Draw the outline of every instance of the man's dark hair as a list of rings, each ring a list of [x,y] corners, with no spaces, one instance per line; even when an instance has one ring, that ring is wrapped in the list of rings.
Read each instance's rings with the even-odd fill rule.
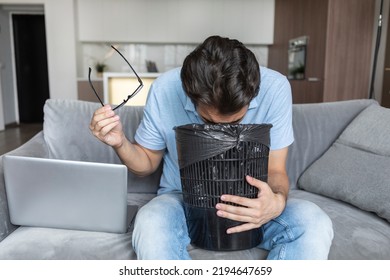
[[[200,104],[211,106],[217,109],[220,114],[229,114],[236,113],[249,103],[259,93],[260,79],[260,72],[259,65],[254,54],[241,43],[237,40],[216,36],[212,36],[207,39],[185,58],[181,72],[181,78],[184,90],[188,96],[196,106]]]

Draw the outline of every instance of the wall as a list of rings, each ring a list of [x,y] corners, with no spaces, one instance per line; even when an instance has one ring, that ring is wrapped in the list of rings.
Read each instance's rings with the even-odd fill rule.
[[[148,43],[168,43],[197,44],[210,35],[218,34],[222,36],[233,37],[249,44],[271,44],[273,40],[273,18],[274,0],[195,0],[141,0],[77,0],[79,41],[88,42],[104,41],[117,42]]]
[[[51,98],[60,99],[77,99],[77,85],[76,80],[77,76],[76,57],[76,30],[74,13],[75,9],[73,0],[58,0],[54,1],[46,0],[45,6],[46,28],[49,72],[50,90]]]
[[[152,0],[76,0],[76,14],[78,38],[78,77],[86,79],[89,67],[93,68],[97,61],[104,61],[108,67],[107,71],[114,72],[128,71],[128,67],[119,56],[111,51],[110,44],[116,45],[138,72],[146,72],[146,60],[156,61],[159,72],[163,72],[181,65],[184,57],[208,36],[216,34],[238,39],[246,44],[254,51],[262,65],[267,65],[268,47],[273,41],[274,5],[274,0],[246,0],[242,1],[230,0],[162,0],[158,1]]]
[[[184,59],[196,46],[196,44],[141,44],[122,43],[118,44],[114,44],[128,60],[137,72],[142,73],[146,73],[147,69],[145,61],[150,60],[155,61],[159,72],[164,72],[176,67],[181,66]],[[80,43],[79,51],[79,57],[77,65],[78,69],[78,77],[85,80],[88,76],[88,67],[92,67],[91,77],[96,77],[96,73],[94,66],[97,61],[104,62],[107,66],[106,72],[126,72],[130,69],[119,55],[111,51],[110,43]],[[251,45],[247,45],[250,50],[254,53],[258,60],[260,65],[267,66],[268,60],[268,46]]]
[[[9,17],[7,11],[0,10],[0,61],[2,62],[2,66],[0,69],[0,74],[2,77],[2,85],[3,105],[0,109],[0,112],[4,119],[5,124],[16,122],[15,109],[16,105],[14,95],[14,83],[12,67],[12,55],[10,41],[10,36]]]
[[[3,112],[6,124],[13,123],[19,121],[15,92],[14,73],[11,57],[12,53],[9,22],[9,17],[11,12],[29,12],[36,10],[37,6],[43,5],[45,16],[46,35],[48,60],[49,82],[50,97],[61,99],[77,99],[76,46],[76,31],[74,17],[74,0],[0,0],[0,4],[5,10],[0,11],[0,39],[0,58],[4,64],[2,71],[3,77],[3,97],[4,107],[0,108]]]
[[[17,103],[15,99],[14,76],[12,66],[9,27],[9,13],[13,10],[20,10],[24,7],[30,8],[37,5],[43,5],[46,23],[46,33],[48,60],[49,81],[50,97],[62,99],[77,99],[77,77],[85,78],[87,74],[86,70],[91,62],[88,52],[92,49],[93,55],[104,54],[104,49],[100,46],[107,41],[93,42],[79,42],[79,20],[89,20],[77,17],[79,2],[100,3],[110,4],[128,1],[126,0],[35,0],[0,0],[0,59],[4,66],[1,71],[3,79],[4,108],[0,108],[4,114],[6,124],[18,121]],[[161,42],[157,44],[152,42],[145,44],[141,42],[120,42],[129,49],[129,54],[135,56],[137,52],[146,53],[148,58],[161,61],[160,66],[161,71],[180,65],[182,58],[194,45],[177,42],[166,45]],[[253,34],[265,28],[273,34],[273,6],[274,0],[261,0],[265,5],[259,10],[259,0],[244,0],[238,2],[246,9],[255,3],[257,9],[252,9],[249,16],[244,14],[231,18],[246,23],[246,28],[242,32],[243,37],[246,41],[246,34],[249,30]],[[226,11],[233,14],[235,11],[226,6],[228,2],[224,0],[213,1],[203,0],[196,10],[208,12],[210,6],[213,6],[214,11]],[[260,46],[256,44],[252,46],[262,65],[267,65],[267,46]],[[257,25],[251,23],[257,20],[256,14],[269,15],[272,19],[270,25]],[[179,15],[181,10],[187,10],[200,2],[189,0],[180,0],[180,5],[176,11]],[[217,20],[221,17],[221,13],[207,14],[215,20],[215,24],[225,24]],[[118,64],[113,57],[112,64],[112,71],[122,70],[122,65]],[[162,6],[166,3],[176,2],[179,0],[158,0],[158,5]],[[133,18],[138,14],[131,11],[125,13],[126,17]],[[139,64],[142,72],[145,68],[143,58]],[[154,14],[163,15],[159,10],[151,8]],[[169,19],[170,13],[163,13],[164,18]],[[147,28],[162,28],[158,24]],[[5,4],[9,8],[5,11],[1,9]],[[137,17],[145,17],[145,13],[139,13]],[[203,19],[199,19],[194,25],[201,23]],[[160,53],[163,49],[163,55],[155,55]],[[215,5],[221,5],[221,10]],[[206,25],[203,29],[209,31]],[[139,4],[146,1],[139,0]],[[110,13],[111,9],[104,12]],[[232,4],[235,0],[229,0]],[[175,57],[171,59],[174,52]]]

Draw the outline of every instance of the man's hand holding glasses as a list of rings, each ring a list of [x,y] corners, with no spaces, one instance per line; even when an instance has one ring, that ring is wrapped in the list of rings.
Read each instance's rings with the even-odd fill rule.
[[[121,147],[126,140],[125,136],[123,132],[122,124],[118,115],[114,111],[124,105],[142,89],[143,85],[142,81],[136,72],[131,65],[127,60],[115,47],[111,46],[126,62],[134,73],[137,78],[139,82],[139,86],[129,95],[124,99],[122,103],[112,108],[111,105],[105,105],[99,96],[92,84],[91,79],[91,68],[89,68],[89,72],[88,77],[90,85],[92,89],[102,106],[102,107],[95,111],[90,124],[90,129],[93,134],[100,140],[108,145],[113,147],[117,149]]]

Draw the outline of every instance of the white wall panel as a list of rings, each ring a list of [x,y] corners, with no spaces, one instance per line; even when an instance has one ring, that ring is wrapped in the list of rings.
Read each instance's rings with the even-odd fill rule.
[[[79,40],[85,42],[114,42],[157,43],[199,43],[210,35],[216,34],[229,37],[236,38],[248,44],[259,44],[264,45],[273,43],[274,18],[274,0],[195,0],[77,0]]]

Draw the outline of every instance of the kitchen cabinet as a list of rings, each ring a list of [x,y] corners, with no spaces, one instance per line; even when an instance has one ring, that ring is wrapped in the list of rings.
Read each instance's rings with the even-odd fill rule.
[[[0,131],[3,131],[5,129],[5,125],[3,109],[3,102],[2,85],[2,80],[1,82],[2,76],[1,78],[2,74],[3,63],[1,61],[0,64]]]
[[[274,23],[274,0],[246,0],[242,1],[230,0],[194,0],[142,0],[77,0],[78,37],[81,42],[121,42],[144,43],[175,43],[198,44],[211,35],[220,35],[238,39],[247,44],[256,44],[265,45],[273,43]]]
[[[383,83],[382,88],[381,105],[385,107],[390,108],[390,25],[388,25],[387,28],[386,41],[382,42],[385,43],[385,59],[383,73]],[[390,9],[388,14],[390,15]]]
[[[302,36],[308,36],[306,55],[306,74],[304,80],[290,80],[294,103],[304,103],[323,102],[364,98],[368,98],[371,64],[371,59],[375,18],[375,0],[275,0],[275,25],[274,43],[269,49],[269,55],[268,66],[286,75],[288,66],[288,43],[290,39]]]

